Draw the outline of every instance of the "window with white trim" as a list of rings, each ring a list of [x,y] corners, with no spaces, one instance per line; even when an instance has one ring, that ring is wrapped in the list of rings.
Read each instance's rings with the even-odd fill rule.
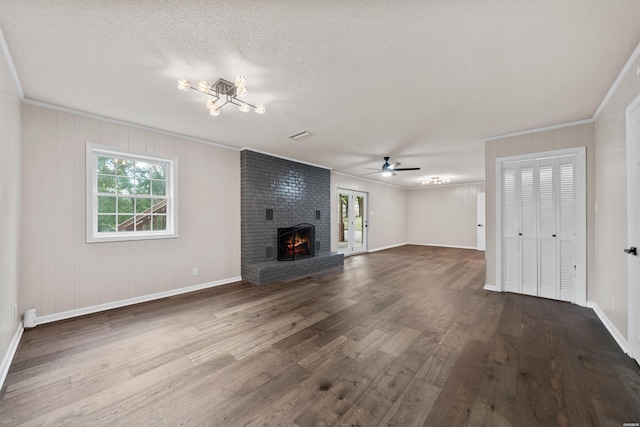
[[[177,158],[138,153],[87,143],[87,243],[93,242],[172,238],[177,237]]]

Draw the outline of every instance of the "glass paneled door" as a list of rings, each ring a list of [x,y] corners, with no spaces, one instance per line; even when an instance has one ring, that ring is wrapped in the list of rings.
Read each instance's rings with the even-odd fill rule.
[[[338,252],[347,255],[366,251],[367,227],[367,193],[349,190],[338,189],[339,222],[338,227]]]

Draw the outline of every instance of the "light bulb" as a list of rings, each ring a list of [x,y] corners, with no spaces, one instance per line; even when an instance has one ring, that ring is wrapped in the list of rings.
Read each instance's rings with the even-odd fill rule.
[[[213,108],[211,109],[210,110],[210,115],[215,117],[219,116],[220,112],[218,108]]]
[[[247,93],[247,88],[243,86],[244,87],[237,87],[236,90],[236,96],[245,96]]]
[[[209,99],[206,104],[206,107],[211,110],[216,109],[219,107],[216,104],[216,100],[212,99]]]
[[[179,90],[188,91],[191,87],[189,81],[183,78],[180,78],[178,81],[178,88]]]
[[[250,111],[250,108],[248,104],[244,103],[242,103],[239,108],[240,111],[245,113]]]
[[[255,112],[258,114],[264,114],[265,112],[265,107],[261,104],[260,104],[255,108]]]
[[[198,85],[198,90],[204,93],[207,93],[211,90],[211,86],[208,82],[204,81],[200,81]]]
[[[386,170],[381,173],[381,176],[386,177],[392,176],[394,174],[390,171]]]
[[[246,78],[242,75],[240,75],[236,77],[235,82],[235,86],[239,87],[237,88],[246,87],[247,83]]]

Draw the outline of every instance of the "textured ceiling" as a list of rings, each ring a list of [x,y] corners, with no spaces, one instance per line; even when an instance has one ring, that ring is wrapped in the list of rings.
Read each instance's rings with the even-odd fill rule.
[[[432,176],[449,177],[452,183],[484,181],[484,138],[524,130],[591,118],[640,39],[640,1],[608,0],[572,0],[310,1],[195,1],[125,0],[102,2],[75,0],[38,1],[4,0],[0,3],[0,24],[26,98],[236,147],[251,148],[328,167],[358,177],[381,165],[386,154],[406,167],[421,167],[422,171],[401,173],[388,179],[375,174],[366,177],[406,187],[418,187],[421,181]],[[244,114],[230,105],[221,110],[219,118],[209,117],[202,93],[177,91],[177,78],[214,81],[220,77],[231,80],[243,73],[248,81],[247,101],[266,105],[266,115]],[[306,129],[313,135],[294,142],[288,136]]]

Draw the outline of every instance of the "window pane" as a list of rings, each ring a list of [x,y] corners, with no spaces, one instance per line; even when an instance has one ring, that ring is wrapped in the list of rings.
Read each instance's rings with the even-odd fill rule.
[[[102,196],[98,196],[98,213],[116,213],[116,197]]]
[[[136,201],[136,213],[141,213],[146,211],[150,209],[151,205],[151,199],[143,198],[137,198]]]
[[[97,157],[97,173],[102,174],[115,175],[116,168],[115,159],[108,157]]]
[[[166,213],[166,199],[151,199],[154,201],[152,202],[153,208],[153,213]]]
[[[97,184],[99,193],[116,193],[116,180],[114,176],[110,176],[98,175]]]
[[[135,176],[135,162],[131,160],[121,159],[117,159],[117,176],[124,176],[131,177]]]
[[[118,200],[118,212],[122,214],[123,213],[134,213],[134,199],[130,197],[119,197]]]
[[[150,189],[151,181],[146,179],[137,179],[136,181],[135,194],[144,195],[149,195],[150,193]]]
[[[152,194],[154,195],[158,195],[162,196],[166,195],[166,181],[153,181],[152,184]]]
[[[137,161],[135,162],[136,172],[136,177],[148,179],[150,177],[151,171],[151,164],[147,162]]]
[[[152,166],[151,174],[151,178],[165,180],[166,178],[166,171],[167,165],[163,164],[154,163]]]
[[[133,192],[135,188],[135,182],[136,180],[132,178],[120,178],[120,176],[117,180],[118,192],[118,194],[136,194]]]
[[[153,220],[152,222],[153,230],[162,230],[162,231],[166,230],[166,215],[153,215]]]
[[[119,232],[128,231],[134,231],[134,222],[133,219],[132,221],[133,215],[129,214],[131,215],[118,215],[118,230]]]
[[[148,215],[137,215],[136,218],[136,231],[147,231],[151,229],[151,215],[146,214]]]
[[[98,232],[112,232],[116,230],[116,215],[98,215]]]

